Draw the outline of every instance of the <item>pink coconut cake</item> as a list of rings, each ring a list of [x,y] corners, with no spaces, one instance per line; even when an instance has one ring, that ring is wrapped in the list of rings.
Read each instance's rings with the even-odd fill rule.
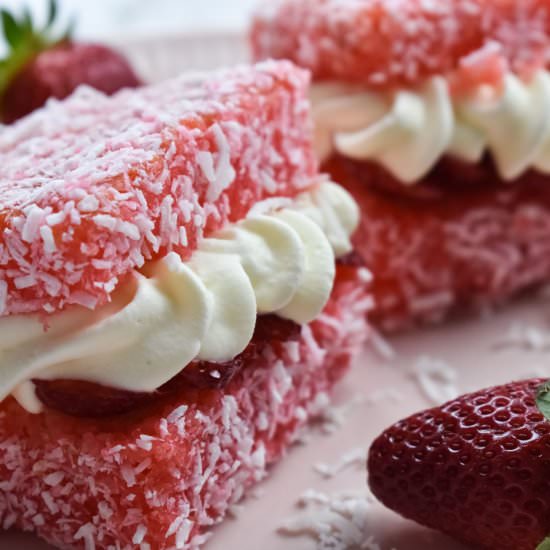
[[[152,264],[169,255],[183,273],[211,236],[242,223],[260,203],[282,216],[280,209],[322,185],[313,152],[309,118],[307,73],[286,62],[270,62],[204,75],[184,77],[136,91],[123,91],[110,98],[84,87],[65,101],[55,101],[0,134],[0,225],[0,322],[10,330],[19,323],[40,323],[39,339],[55,332],[58,318],[75,311],[84,316],[111,310],[121,288],[132,279],[147,283]],[[326,405],[331,388],[344,373],[367,335],[366,312],[371,306],[368,272],[344,255],[333,254],[330,268],[332,288],[316,318],[298,323],[293,316],[259,309],[248,343],[240,354],[218,362],[196,356],[180,373],[152,392],[130,390],[88,379],[85,369],[73,377],[48,377],[45,370],[32,371],[22,383],[41,407],[35,411],[11,386],[0,405],[0,526],[33,532],[58,548],[106,549],[189,549],[201,546],[225,515],[288,449],[308,420]],[[0,365],[0,388],[15,376],[11,364]],[[60,333],[54,343],[61,346],[70,337]]]
[[[550,42],[550,15],[546,0],[442,0],[434,3],[420,0],[280,0],[266,3],[259,9],[250,34],[255,58],[287,58],[312,71],[314,80],[312,96],[317,132],[317,151],[322,160],[322,168],[352,192],[361,205],[363,217],[354,241],[359,254],[375,276],[373,289],[376,305],[372,320],[381,327],[391,331],[420,322],[437,322],[457,311],[488,308],[549,279],[550,273],[550,147],[550,83],[547,65]]]

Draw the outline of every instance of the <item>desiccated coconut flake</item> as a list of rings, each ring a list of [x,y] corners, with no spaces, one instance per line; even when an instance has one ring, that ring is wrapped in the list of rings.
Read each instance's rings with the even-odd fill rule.
[[[376,352],[385,360],[390,361],[394,359],[396,355],[396,352],[389,342],[380,332],[375,329],[371,327],[370,332],[370,340]]]
[[[550,350],[550,330],[545,329],[535,326],[516,322],[510,326],[508,332],[504,337],[493,344],[493,348],[498,349],[513,347],[528,351],[542,352]]]
[[[95,528],[93,524],[87,523],[82,525],[74,535],[74,541],[83,540],[85,545],[85,550],[95,550],[96,547],[94,539]]]
[[[57,248],[51,227],[47,225],[40,226],[40,234],[42,238],[44,245],[44,250],[47,254],[51,254],[57,250]]]
[[[59,485],[63,480],[65,476],[63,472],[58,471],[47,475],[44,478],[44,482],[48,485],[52,487],[55,487]]]
[[[309,490],[298,500],[302,510],[297,515],[284,521],[277,531],[282,535],[296,537],[306,536],[316,541],[316,550],[381,550],[379,546],[368,532],[368,510],[370,506],[370,500],[366,495],[345,493],[333,495],[329,495]]]
[[[318,463],[313,466],[314,470],[326,479],[332,478],[346,469],[352,466],[365,467],[367,453],[364,449],[356,448],[343,454],[335,464],[331,465],[324,463]]]
[[[147,527],[142,524],[137,527],[137,528],[135,533],[132,539],[133,544],[141,544],[143,541],[147,533]]]
[[[460,393],[456,385],[457,375],[455,370],[445,361],[427,356],[421,356],[416,362],[410,374],[416,381],[423,394],[435,405],[440,405],[445,402],[456,398]]]

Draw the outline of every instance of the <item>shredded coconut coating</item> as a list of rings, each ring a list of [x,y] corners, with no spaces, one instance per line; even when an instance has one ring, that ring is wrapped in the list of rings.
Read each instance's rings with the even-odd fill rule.
[[[354,195],[362,211],[360,226],[354,237],[354,245],[373,275],[373,293],[376,305],[371,317],[373,324],[389,332],[424,323],[437,323],[458,312],[481,311],[504,302],[520,292],[544,283],[550,279],[550,185],[547,177],[530,171],[512,186],[503,186],[501,182],[491,182],[489,173],[481,172],[483,185],[457,169],[454,182],[449,171],[433,172],[432,178],[441,178],[439,192],[432,198],[407,198],[390,192],[373,190],[365,181],[378,178],[381,170],[373,165],[357,165],[344,159],[334,158],[325,168]]]
[[[204,235],[222,226],[225,222],[240,219],[255,202],[271,196],[292,196],[311,183],[317,168],[312,151],[309,113],[307,101],[308,74],[287,62],[268,62],[252,67],[241,67],[207,75],[186,76],[139,90],[125,90],[110,98],[85,86],[65,101],[51,101],[45,108],[0,132],[0,315],[36,311],[52,312],[72,303],[92,308],[104,302],[123,276],[145,262],[173,250],[186,259]]]
[[[491,63],[504,71],[506,67],[520,75],[528,74],[546,63],[548,58],[550,14],[548,0],[265,0],[265,6],[257,12],[251,35],[255,58],[287,58],[311,70],[317,80],[329,79],[360,83],[373,87],[387,87],[416,83],[435,74],[447,75],[457,71],[466,81],[487,76],[487,70],[479,72],[477,58],[490,54]],[[495,47],[498,52],[498,57],[493,56]],[[493,69],[488,77],[495,78]]]
[[[0,404],[0,524],[5,530],[13,527],[34,532],[57,547],[93,550],[196,549],[207,539],[209,528],[221,521],[232,505],[239,501],[250,487],[266,475],[267,467],[282,456],[311,416],[319,414],[318,403],[328,403],[326,394],[347,369],[351,357],[361,346],[367,333],[365,315],[372,302],[365,283],[347,268],[339,268],[340,274],[331,300],[317,321],[303,327],[300,342],[276,342],[257,363],[244,366],[243,370],[225,391],[190,391],[134,415],[99,421],[76,419],[48,411],[38,416],[27,414],[11,397]]]

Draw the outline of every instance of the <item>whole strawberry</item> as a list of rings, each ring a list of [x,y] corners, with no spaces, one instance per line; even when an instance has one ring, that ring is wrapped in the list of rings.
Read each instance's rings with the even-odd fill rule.
[[[69,31],[61,38],[51,38],[51,30],[56,18],[57,10],[55,0],[50,0],[48,18],[45,28],[38,30],[34,28],[30,14],[26,11],[19,20],[5,10],[0,11],[5,38],[9,48],[8,56],[0,62],[0,114],[2,123],[10,123],[40,107],[51,97],[61,99],[68,96],[81,84],[87,84],[110,95],[121,88],[139,86],[140,82],[126,59],[118,53],[103,45],[78,43],[72,41]]]
[[[371,446],[368,459],[369,485],[375,496],[387,506],[405,517],[445,533],[476,548],[495,550],[530,550],[550,548],[550,540],[545,540],[550,534],[550,423],[544,415],[550,415],[550,386],[536,379],[491,388],[461,397],[442,406],[412,416],[387,429]]]

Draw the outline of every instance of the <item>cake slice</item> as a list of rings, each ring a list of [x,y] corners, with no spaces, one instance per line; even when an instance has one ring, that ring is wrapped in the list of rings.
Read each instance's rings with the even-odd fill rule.
[[[252,43],[256,58],[286,57],[313,71],[314,81],[311,97],[316,128],[316,148],[324,170],[351,191],[360,204],[363,216],[354,242],[363,261],[373,272],[376,307],[372,321],[386,330],[395,330],[420,322],[436,322],[459,310],[487,308],[548,280],[550,273],[548,246],[550,232],[550,78],[546,67],[550,38],[550,21],[546,3],[540,0],[443,0],[437,3],[412,0],[371,0],[343,2],[336,0],[278,0],[261,7],[252,28]]]
[[[369,272],[350,263],[351,236],[358,222],[358,207],[348,193],[317,173],[312,147],[307,97],[308,74],[286,62],[271,62],[211,74],[183,77],[138,91],[124,91],[110,98],[84,88],[63,102],[53,102],[0,134],[1,268],[2,310],[0,328],[0,526],[34,532],[58,548],[127,549],[197,548],[209,537],[209,531],[288,448],[310,417],[318,412],[368,333],[364,316],[371,305]]]

